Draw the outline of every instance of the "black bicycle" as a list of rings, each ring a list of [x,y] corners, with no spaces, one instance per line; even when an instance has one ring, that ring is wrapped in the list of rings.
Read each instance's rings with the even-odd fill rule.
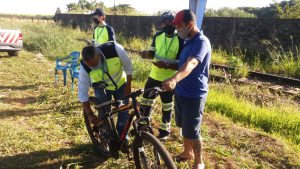
[[[84,112],[84,118],[87,129],[95,149],[101,156],[119,158],[119,151],[126,152],[130,161],[130,154],[133,154],[135,165],[137,169],[175,169],[176,167],[169,153],[160,141],[153,135],[153,131],[150,125],[148,118],[142,116],[139,109],[139,103],[136,99],[145,92],[150,92],[153,94],[158,94],[162,90],[159,88],[153,88],[145,90],[141,89],[134,92],[120,100],[109,101],[101,103],[94,97],[89,98],[91,105],[95,110],[100,120],[100,125],[93,125],[89,122],[87,114]],[[129,117],[125,126],[121,134],[118,134],[115,123],[115,115],[131,109],[134,111],[129,112]],[[106,84],[102,83],[97,86],[98,87],[92,86],[105,91]],[[128,135],[133,136],[133,140],[131,144],[129,144],[126,138]],[[133,100],[128,104],[123,104],[124,101],[129,99]]]

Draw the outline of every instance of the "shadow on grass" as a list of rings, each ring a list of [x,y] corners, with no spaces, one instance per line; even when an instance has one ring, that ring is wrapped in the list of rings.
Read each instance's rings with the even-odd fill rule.
[[[31,84],[33,85],[28,85],[16,86],[12,86],[0,85],[0,90],[10,89],[13,90],[24,90],[33,89],[39,86],[41,84]]]
[[[0,59],[3,58],[10,58],[14,56],[4,55],[0,55]]]
[[[103,163],[106,159],[101,157],[95,153],[92,149],[92,144],[82,144],[84,145],[79,145],[69,148],[65,148],[54,151],[48,151],[44,150],[27,153],[18,154],[13,156],[0,157],[0,169],[6,169],[10,168],[17,169],[37,169],[35,168],[44,169],[52,169],[67,168],[68,165],[73,164],[70,168],[74,168],[74,165],[78,164],[84,168],[95,168]]]
[[[49,113],[52,109],[52,108],[37,109],[29,108],[27,109],[20,109],[4,110],[0,110],[0,119],[10,118],[11,117],[15,116],[32,117],[37,115],[41,115]]]
[[[5,103],[11,104],[12,103],[17,103],[23,105],[32,104],[37,102],[38,100],[39,99],[35,97],[19,98],[7,98],[3,97],[5,98],[0,98],[0,102]]]

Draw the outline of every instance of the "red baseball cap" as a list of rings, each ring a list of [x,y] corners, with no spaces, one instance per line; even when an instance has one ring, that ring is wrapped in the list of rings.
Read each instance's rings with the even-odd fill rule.
[[[187,9],[186,10],[182,10],[177,13],[174,20],[173,21],[173,25],[177,26],[178,25],[182,23],[182,22],[187,23],[190,21],[194,21],[196,20],[196,16],[195,15],[191,10]]]

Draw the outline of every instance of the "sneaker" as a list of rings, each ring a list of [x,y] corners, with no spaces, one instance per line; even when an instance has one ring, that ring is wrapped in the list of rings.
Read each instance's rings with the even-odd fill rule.
[[[167,140],[169,138],[170,134],[170,132],[163,130],[159,129],[159,135],[156,137],[160,140]]]

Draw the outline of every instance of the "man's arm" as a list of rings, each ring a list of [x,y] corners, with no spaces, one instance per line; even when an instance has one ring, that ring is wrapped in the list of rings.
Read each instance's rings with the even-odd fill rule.
[[[179,70],[172,78],[168,79],[167,80],[163,82],[163,88],[168,91],[173,90],[178,82],[187,77],[199,63],[199,60],[194,57],[189,57],[187,61]]]
[[[109,25],[105,26],[107,27],[109,37],[109,41],[116,41],[115,38],[115,33],[113,28]]]
[[[187,61],[179,70],[175,75],[173,78],[178,82],[187,77],[192,71],[199,63],[199,60],[194,57],[189,57]]]
[[[153,61],[152,63],[156,66],[160,68],[162,68],[176,70],[178,69],[178,64],[177,63],[173,64],[168,64],[162,61]]]
[[[88,93],[90,85],[90,80],[89,76],[82,65],[81,64],[80,68],[78,84],[78,98],[81,103],[82,103],[82,107],[84,111],[88,116],[90,122],[94,124],[100,123],[99,122],[98,118],[94,115],[94,113],[91,108],[89,101],[89,97]]]
[[[161,32],[159,32],[155,34],[152,40],[152,42],[149,50],[145,50],[142,52],[141,57],[145,59],[150,59],[152,60],[154,58],[156,50],[155,42],[156,38],[160,33],[161,35]]]

